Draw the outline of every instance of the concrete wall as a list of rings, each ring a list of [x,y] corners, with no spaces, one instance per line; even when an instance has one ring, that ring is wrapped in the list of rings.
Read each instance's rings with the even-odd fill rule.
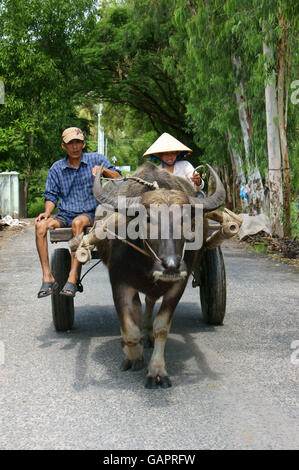
[[[15,218],[20,217],[19,210],[19,173],[15,172],[2,172],[0,175],[0,213],[3,217],[9,215]]]

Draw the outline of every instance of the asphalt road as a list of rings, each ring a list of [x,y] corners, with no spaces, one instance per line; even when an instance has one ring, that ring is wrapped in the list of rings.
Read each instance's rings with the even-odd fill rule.
[[[193,289],[190,282],[176,311],[166,349],[166,359],[173,386],[169,389],[148,390],[144,388],[145,370],[121,372],[119,368],[122,356],[118,321],[115,313],[106,268],[101,265],[90,272],[86,278],[84,293],[76,296],[76,317],[74,330],[67,333],[56,333],[52,323],[50,298],[38,300],[36,295],[41,283],[41,273],[35,248],[33,226],[11,238],[0,251],[0,416],[1,422],[0,449],[168,449],[294,449],[299,447],[298,412],[296,405],[299,353],[298,315],[298,275],[290,268],[259,255],[250,254],[236,244],[225,244],[224,249],[227,278],[227,312],[224,325],[219,327],[207,326],[202,321],[198,289]]]

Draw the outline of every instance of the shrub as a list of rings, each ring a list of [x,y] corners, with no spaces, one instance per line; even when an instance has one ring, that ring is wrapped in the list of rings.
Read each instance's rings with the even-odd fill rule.
[[[298,211],[299,205],[299,201],[298,199],[291,203],[291,218],[292,234],[292,238],[294,238],[299,239],[299,209]]]
[[[35,198],[33,201],[29,201],[27,207],[27,214],[29,218],[33,218],[37,217],[40,213],[44,212],[44,208],[45,206],[43,197],[37,197],[39,198]]]

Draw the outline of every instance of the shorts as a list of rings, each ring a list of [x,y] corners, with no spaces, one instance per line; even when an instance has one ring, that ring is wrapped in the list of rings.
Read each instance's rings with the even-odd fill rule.
[[[58,220],[60,224],[60,228],[70,228],[72,225],[72,221],[77,217],[80,215],[83,215],[89,218],[90,224],[92,226],[93,226],[95,214],[94,212],[85,212],[87,213],[77,214],[71,214],[62,213],[64,214],[59,213],[55,215],[52,215],[51,218]]]

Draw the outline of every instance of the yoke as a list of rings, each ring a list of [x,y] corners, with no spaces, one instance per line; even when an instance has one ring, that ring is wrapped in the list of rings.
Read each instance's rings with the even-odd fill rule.
[[[50,228],[49,231],[49,239],[51,243],[66,242],[67,242],[73,238],[72,229],[70,228]],[[209,235],[211,235],[214,231],[218,230],[220,225],[217,222],[213,221],[209,221]],[[91,231],[92,227],[87,227],[84,231],[84,235],[88,234]]]
[[[67,242],[73,238],[72,229],[70,228],[50,228],[49,231],[49,238],[51,243],[63,242]],[[84,234],[88,234],[92,227],[88,227],[84,230]]]
[[[52,244],[54,243],[65,242],[69,242],[73,237],[72,229],[70,228],[50,228],[49,231],[49,239]],[[100,259],[98,255],[98,254],[97,250],[93,250],[92,252],[91,250],[91,258],[94,259]],[[86,227],[84,231],[84,235],[88,234],[92,229],[92,227]]]

